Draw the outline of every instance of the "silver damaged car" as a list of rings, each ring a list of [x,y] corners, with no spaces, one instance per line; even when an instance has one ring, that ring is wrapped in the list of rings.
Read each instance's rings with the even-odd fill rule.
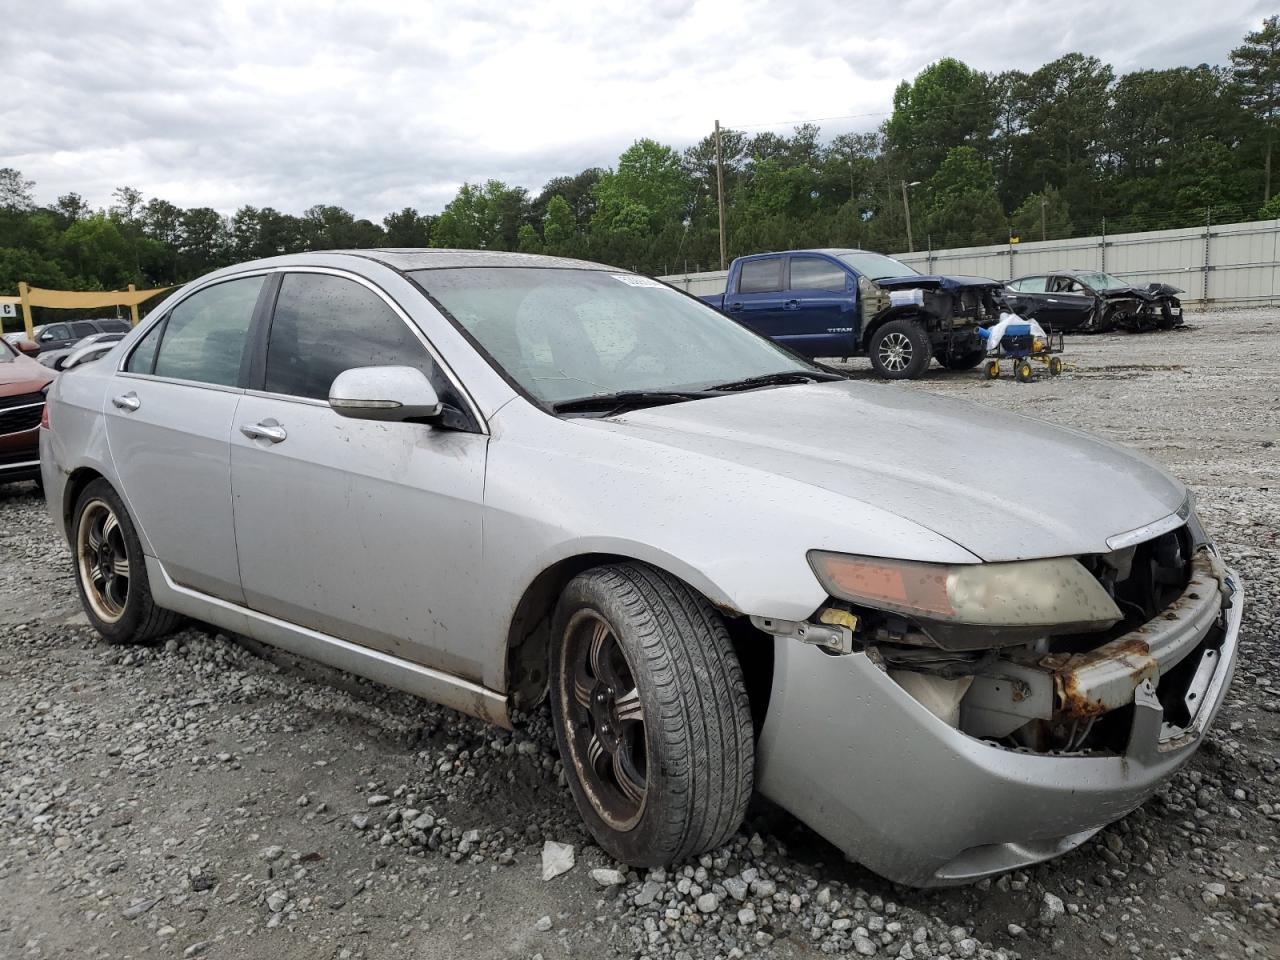
[[[1199,747],[1231,681],[1242,611],[1242,587],[1198,522],[1188,490],[1150,460],[1085,434],[920,391],[854,381],[798,358],[691,297],[648,278],[592,263],[517,254],[431,250],[296,254],[222,269],[175,292],[102,360],[60,377],[49,392],[40,455],[50,513],[73,547],[76,580],[88,619],[108,642],[149,641],[189,616],[503,724],[547,697],[571,791],[591,834],[617,859],[636,866],[675,863],[728,840],[757,789],[872,871],[919,887],[969,881],[1067,852],[1150,797]]]

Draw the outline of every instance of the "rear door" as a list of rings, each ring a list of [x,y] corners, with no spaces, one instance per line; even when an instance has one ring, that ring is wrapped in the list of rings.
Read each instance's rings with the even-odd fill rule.
[[[1048,284],[1049,278],[1046,274],[1021,278],[1011,282],[1006,287],[1005,299],[1016,313],[1025,318],[1043,319],[1048,306]]]
[[[801,354],[812,357],[849,355],[855,332],[855,302],[850,274],[830,260],[814,255],[793,254],[789,258],[787,292],[782,307],[786,321],[775,339]]]
[[[240,403],[231,440],[231,480],[235,501],[234,526],[246,603],[262,613],[472,680],[481,679],[483,645],[471,633],[476,585],[481,575],[481,515],[487,435],[455,383],[399,306],[369,280],[321,271],[285,273],[249,391]],[[410,365],[425,371],[450,412],[452,426],[364,421],[340,417],[326,403],[331,382],[344,369],[373,365]],[[264,428],[275,433],[275,439],[251,436]]]
[[[230,478],[230,434],[235,410],[242,393],[242,369],[250,326],[256,311],[265,303],[266,277],[260,274],[221,280],[194,291],[154,324],[130,352],[111,385],[105,409],[107,437],[128,509],[171,578],[180,584],[236,603],[243,603],[233,529]]]
[[[789,319],[785,304],[787,297],[784,280],[785,255],[772,255],[744,259],[740,262],[735,289],[726,292],[724,312],[755,331],[769,337],[776,338],[785,331]]]

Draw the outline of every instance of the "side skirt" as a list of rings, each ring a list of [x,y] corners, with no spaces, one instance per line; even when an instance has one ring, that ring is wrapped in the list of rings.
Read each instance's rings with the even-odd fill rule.
[[[146,566],[154,601],[159,606],[280,648],[296,655],[317,661],[443,705],[508,729],[512,727],[506,697],[472,682],[233,604],[174,583],[157,559],[147,555]]]

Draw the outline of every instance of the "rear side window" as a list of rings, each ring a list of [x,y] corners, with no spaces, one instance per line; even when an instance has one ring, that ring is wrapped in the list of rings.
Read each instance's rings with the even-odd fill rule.
[[[154,365],[156,376],[229,386],[237,385],[248,331],[264,278],[256,276],[226,281],[201,290],[179,303],[168,316]]]
[[[131,325],[127,321],[119,319],[105,319],[97,322],[102,332],[111,333],[126,333],[131,329]]]
[[[738,293],[748,293],[776,292],[782,290],[782,271],[783,261],[781,257],[774,257],[745,261],[742,265],[739,278]]]
[[[271,325],[266,360],[265,391],[327,401],[332,381],[344,370],[358,367],[392,365],[414,366],[424,372],[445,402],[452,391],[424,346],[400,316],[377,294],[353,280],[320,274],[288,274],[283,278]]]
[[[160,342],[165,322],[162,320],[147,331],[134,348],[127,361],[124,368],[128,372],[150,374],[154,371],[157,348]]]
[[[1017,290],[1021,292],[1042,293],[1046,291],[1046,284],[1047,278],[1043,276],[1037,277],[1028,277],[1016,282],[1013,286]]]
[[[846,290],[845,272],[835,264],[817,257],[792,257],[790,263],[790,279],[789,290],[815,290],[842,293]]]
[[[80,338],[90,336],[100,332],[92,321],[74,321],[70,324],[73,336]]]

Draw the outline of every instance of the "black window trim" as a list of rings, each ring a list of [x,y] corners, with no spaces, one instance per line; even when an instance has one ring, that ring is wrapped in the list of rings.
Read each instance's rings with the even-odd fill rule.
[[[256,312],[249,336],[250,354],[247,369],[242,368],[242,373],[250,373],[245,391],[250,396],[328,407],[328,402],[315,398],[265,391],[265,363],[271,325],[284,274],[321,274],[351,280],[368,289],[387,304],[394,314],[405,324],[464,402],[465,406],[460,412],[469,422],[469,432],[485,435],[489,434],[488,424],[481,414],[477,402],[429,339],[395,298],[374,281],[357,273],[336,267],[301,265],[282,265],[272,270],[278,277],[273,284],[263,285],[273,287],[266,308]],[[264,308],[264,302],[260,301],[259,307]]]

